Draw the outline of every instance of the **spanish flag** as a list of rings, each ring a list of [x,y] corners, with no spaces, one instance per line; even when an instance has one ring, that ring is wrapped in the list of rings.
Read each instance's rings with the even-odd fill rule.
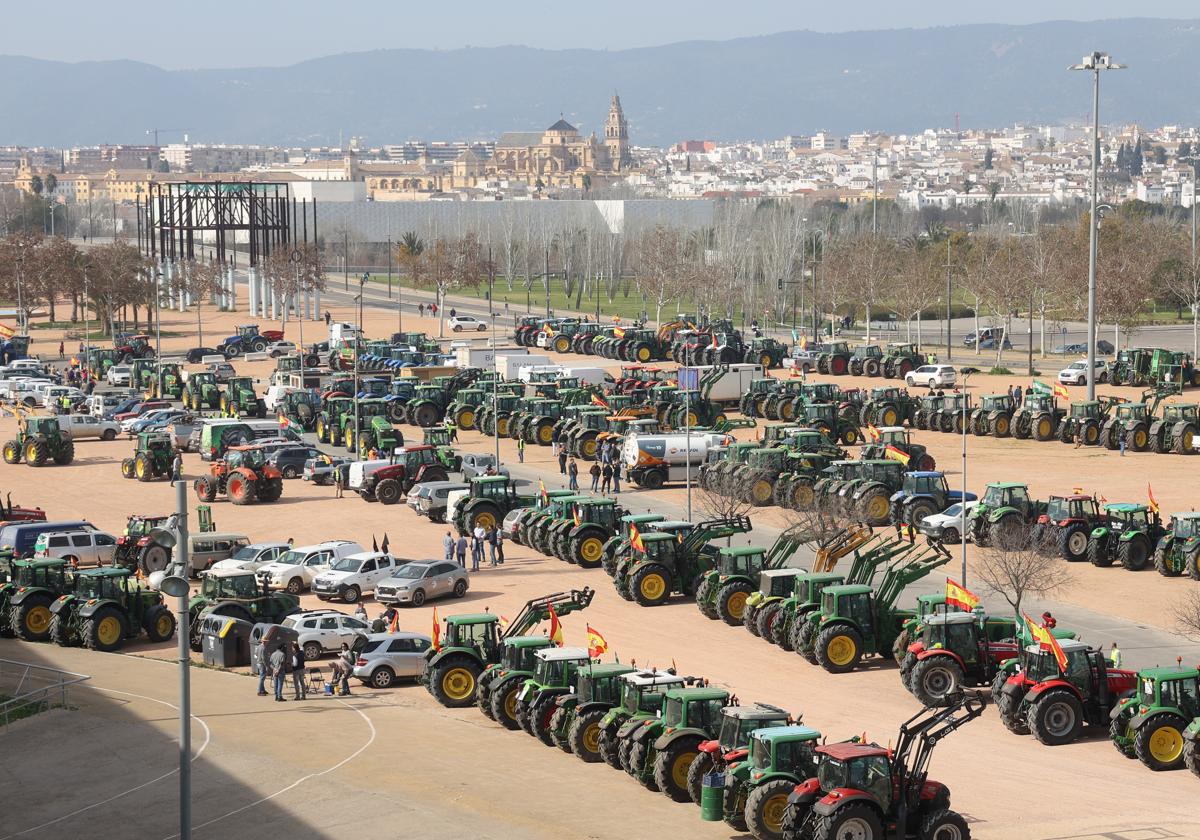
[[[878,429],[872,424],[868,424],[867,429],[867,433],[870,439],[876,441],[880,440],[881,434]]]
[[[591,402],[595,405],[603,408],[607,410],[611,410],[610,406],[598,393],[593,393],[591,397]]]
[[[885,449],[885,458],[897,461],[905,465],[909,464],[910,456],[899,448],[889,444]]]
[[[387,631],[393,633],[399,632],[399,611],[395,610],[394,612]]]
[[[575,527],[579,527],[582,523],[579,506],[577,504],[573,506],[573,519]]]
[[[631,523],[630,530],[630,543],[633,548],[639,551],[645,551],[644,543],[638,527],[635,523]]]
[[[980,598],[969,590],[947,576],[945,594],[947,606],[956,607],[965,612],[970,612],[980,605]]]
[[[286,429],[290,426],[290,422],[286,416],[282,412],[277,415],[278,422],[281,429]]]
[[[588,649],[589,657],[596,658],[600,656],[608,650],[608,646],[604,637],[597,631],[588,624],[586,630],[588,642]]]
[[[1151,485],[1148,482],[1147,488],[1149,505],[1148,506],[1150,511],[1154,514],[1159,514],[1159,506],[1154,496]]]
[[[1070,395],[1068,389],[1061,383],[1056,382],[1053,387],[1054,396],[1064,400],[1070,400]]]
[[[543,480],[539,477],[539,493],[542,505],[547,505],[549,501],[548,494]]]
[[[548,335],[554,335],[553,330],[550,325],[548,323],[544,324],[541,331]]]
[[[4,324],[0,324],[0,337],[7,338],[11,338],[15,333],[15,329]]]
[[[614,327],[613,332],[614,337],[621,339],[625,337],[625,332],[624,328],[618,327]]]
[[[432,623],[432,645],[435,651],[440,650],[440,625],[438,617],[437,608],[435,607],[433,612]]]
[[[1050,630],[1043,626],[1037,624],[1026,615],[1022,614],[1032,637],[1040,646],[1042,650],[1052,652],[1061,671],[1066,672],[1068,664],[1067,658],[1059,643]]]
[[[563,646],[563,636],[562,627],[552,603],[549,607],[549,613],[550,627],[549,638],[552,644],[559,647]]]

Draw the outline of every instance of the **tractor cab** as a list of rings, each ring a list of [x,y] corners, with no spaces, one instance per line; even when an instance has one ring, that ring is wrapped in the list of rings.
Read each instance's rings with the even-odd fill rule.
[[[862,793],[886,812],[891,810],[895,791],[892,774],[891,751],[880,746],[847,742],[821,746],[816,751],[819,756],[817,779],[821,791],[849,790]]]
[[[445,633],[440,645],[441,649],[460,648],[468,648],[475,649],[485,661],[491,660],[499,645],[498,615],[490,613],[466,614],[448,616],[445,620]]]
[[[1056,403],[1055,399],[1052,395],[1031,393],[1026,393],[1022,402],[1021,410],[1031,415],[1046,412],[1053,414],[1056,409]]]
[[[902,400],[907,396],[900,388],[892,386],[885,386],[871,389],[869,400],[883,402],[897,402]]]
[[[594,524],[599,525],[611,531],[616,531],[618,527],[618,514],[623,514],[623,510],[617,506],[615,500],[606,498],[587,497],[574,502],[574,511],[578,517],[578,524]]]
[[[981,408],[986,413],[997,411],[1005,413],[1011,413],[1014,409],[1014,402],[1011,394],[993,394],[981,396]]]
[[[1099,420],[1102,416],[1103,412],[1101,402],[1093,400],[1075,401],[1070,406],[1069,413],[1069,417],[1074,420],[1079,420],[1090,419]]]
[[[930,495],[940,498],[948,498],[951,493],[945,474],[941,472],[922,471],[904,473],[901,493],[905,496],[922,495]]]
[[[622,689],[620,710],[629,716],[642,715],[654,715],[661,712],[666,693],[670,688],[685,685],[685,678],[668,671],[638,671],[624,675],[624,685]]]
[[[881,359],[883,355],[882,348],[874,344],[864,344],[855,348],[852,358],[859,360],[876,359]]]
[[[257,598],[262,594],[255,572],[247,570],[222,570],[211,571],[203,576],[199,595],[209,602],[221,600],[245,600]]]
[[[936,394],[927,394],[919,397],[917,403],[918,409],[927,417],[933,413],[941,410],[945,401],[945,396]],[[1009,399],[1011,404],[1011,397]]]
[[[788,726],[792,717],[784,709],[766,704],[757,703],[749,706],[728,706],[723,709],[717,741],[722,752],[726,753],[744,749],[749,745],[752,733],[757,731]]]
[[[990,510],[997,510],[1004,507],[1013,507],[1024,513],[1028,512],[1032,503],[1029,497],[1027,486],[1023,484],[1009,483],[993,483],[988,485],[980,502],[972,511],[972,516],[983,516]]]
[[[1113,503],[1105,506],[1104,510],[1109,522],[1108,527],[1115,532],[1134,531],[1144,531],[1150,526],[1150,516],[1148,506],[1134,503]]]
[[[534,674],[530,682],[543,687],[568,685],[578,668],[591,662],[587,649],[580,647],[560,647],[552,646],[537,650],[534,654],[535,661]]]
[[[941,649],[948,650],[968,665],[975,665],[980,661],[981,651],[981,635],[978,617],[974,613],[956,612],[943,612],[925,616],[922,623],[921,640],[925,650]]]
[[[752,577],[762,569],[764,563],[765,551],[761,547],[747,546],[743,547],[725,547],[718,550],[715,567],[721,581],[728,577],[737,576]]]
[[[890,445],[903,448],[909,446],[910,434],[909,430],[901,426],[885,426],[876,430],[878,435],[875,441],[878,445],[886,446]]]
[[[971,408],[969,395],[964,393],[950,393],[944,395],[940,406],[941,411],[949,413],[961,413],[965,411],[969,413]]]
[[[262,468],[266,463],[266,455],[265,450],[252,446],[232,447],[226,451],[225,460],[226,466],[230,471],[240,468],[244,468],[256,471]]]
[[[469,498],[507,499],[515,498],[516,492],[515,483],[506,475],[485,476],[474,476],[470,481]]]
[[[749,758],[755,770],[763,774],[783,772],[793,774],[802,779],[810,778],[816,768],[816,750],[822,734],[812,727],[797,725],[784,725],[755,730],[751,735],[749,746]]]
[[[14,559],[8,562],[10,579],[7,584],[0,584],[0,589],[10,587],[17,589],[30,588],[45,588],[61,591],[65,589],[69,582],[67,575],[69,571],[66,561],[60,558],[41,558],[37,559]]]
[[[801,393],[807,401],[819,403],[836,403],[840,401],[841,395],[841,387],[835,383],[803,383],[801,387]]]
[[[792,596],[795,590],[798,575],[806,574],[794,568],[783,568],[779,569],[765,569],[759,573],[759,592],[764,596],[772,598],[787,598]]]
[[[891,487],[901,487],[906,466],[897,461],[886,459],[874,459],[861,462],[861,471],[859,478],[863,481],[879,482]]]
[[[1183,423],[1200,424],[1200,417],[1197,404],[1186,404],[1170,403],[1165,405],[1163,413],[1163,420],[1170,424]]]
[[[1148,412],[1148,405],[1143,402],[1128,402],[1117,405],[1115,411],[1115,416],[1118,422],[1122,424],[1136,423],[1146,419]]]
[[[1200,537],[1200,513],[1191,512],[1175,514],[1171,517],[1170,525],[1173,536],[1178,540],[1191,540]]]

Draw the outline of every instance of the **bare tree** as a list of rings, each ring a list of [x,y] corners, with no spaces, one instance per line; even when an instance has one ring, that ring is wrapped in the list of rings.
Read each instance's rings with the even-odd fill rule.
[[[1174,615],[1180,633],[1189,638],[1200,641],[1200,591],[1192,589],[1177,602],[1174,607]]]
[[[1057,553],[1051,540],[1039,536],[1042,532],[1030,526],[1021,525],[995,533],[988,548],[979,548],[976,573],[986,588],[1004,598],[1016,613],[1020,614],[1024,600],[1029,596],[1042,597],[1058,592],[1073,580],[1073,574]]]
[[[638,255],[639,269],[636,282],[645,299],[654,307],[654,319],[656,323],[661,323],[661,310],[668,301],[678,298],[691,288],[691,281],[695,275],[694,264],[690,252],[690,238],[678,228],[659,224],[644,232],[638,241]]]
[[[724,519],[747,515],[754,507],[744,499],[739,483],[729,470],[715,470],[696,493],[697,499],[697,507],[704,518],[713,519]]]
[[[171,292],[195,303],[197,320],[197,344],[204,347],[201,310],[204,299],[222,291],[223,267],[217,260],[189,260],[180,271],[175,272],[171,280]],[[273,252],[268,259],[266,267],[268,277],[271,276],[272,267],[280,254],[287,254],[282,248]]]

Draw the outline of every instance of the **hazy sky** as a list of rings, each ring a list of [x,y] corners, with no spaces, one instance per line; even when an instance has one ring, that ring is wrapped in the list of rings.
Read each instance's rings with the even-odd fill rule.
[[[683,0],[597,0],[585,3],[556,0],[456,0],[429,4],[412,0],[358,0],[344,4],[329,0],[207,0],[197,3],[174,0],[57,0],[49,4],[6,4],[0,35],[0,53],[69,61],[133,59],[172,69],[280,65],[331,54],[397,47],[442,48],[518,44],[547,48],[618,49],[696,39],[722,39],[800,29],[838,31],[983,23],[1030,23],[1053,19],[1090,20],[1131,16],[1197,18],[1200,10],[1196,0],[1153,0],[1151,9],[1123,0],[1006,0],[1000,3],[965,0],[865,0],[837,3],[809,0]]]

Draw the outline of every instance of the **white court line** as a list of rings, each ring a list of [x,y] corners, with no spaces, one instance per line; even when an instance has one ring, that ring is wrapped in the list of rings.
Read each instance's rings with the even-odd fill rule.
[[[178,769],[174,769],[155,778],[112,796],[63,815],[45,823],[23,830],[0,839],[7,840],[46,828],[85,812],[101,806],[140,790],[178,773]],[[134,693],[105,688],[91,684],[84,684],[80,686],[100,691],[141,699],[161,704],[177,711],[179,707],[166,701]],[[192,763],[198,759],[210,742],[211,734],[209,726],[200,718],[192,714],[193,719],[203,728],[205,734],[203,742],[192,757]]]
[[[340,761],[324,770],[308,774],[299,778],[294,782],[279,790],[226,813],[193,826],[193,831],[204,828],[232,816],[236,815],[273,799],[292,790],[304,782],[334,772],[355,758],[372,745],[377,733],[372,721],[359,709],[340,699],[336,701],[360,716],[367,724],[370,730],[370,738],[355,751]],[[172,840],[181,836],[177,833],[166,836],[165,840]]]

